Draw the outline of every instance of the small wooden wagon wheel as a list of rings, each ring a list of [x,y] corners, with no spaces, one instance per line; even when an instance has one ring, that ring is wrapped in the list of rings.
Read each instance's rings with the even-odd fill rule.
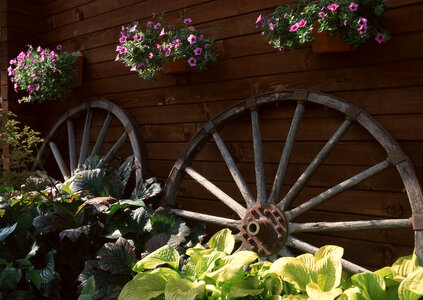
[[[391,135],[369,115],[356,106],[338,98],[318,92],[303,90],[290,90],[274,92],[254,97],[241,102],[224,111],[208,122],[202,128],[191,140],[174,165],[167,180],[163,199],[169,210],[179,216],[232,228],[239,231],[238,236],[242,241],[242,247],[256,252],[263,257],[275,258],[275,255],[286,256],[292,255],[290,248],[310,253],[315,253],[316,247],[296,237],[298,233],[373,229],[414,228],[416,253],[422,263],[423,253],[423,199],[421,190],[412,165]],[[395,167],[403,182],[413,216],[409,219],[386,219],[331,222],[296,223],[295,219],[330,199],[391,166]],[[355,121],[359,124],[386,150],[386,159],[345,180],[295,207],[290,206],[312,177]],[[345,119],[304,171],[283,196],[282,186],[304,110],[309,102],[343,113]],[[264,170],[264,163],[258,110],[264,106],[294,103],[296,107],[270,193],[267,194]],[[219,132],[230,122],[250,110],[257,193],[257,197],[253,196]],[[242,205],[190,166],[197,155],[212,138],[218,148],[229,171],[246,204]],[[176,208],[176,200],[179,188],[185,173],[236,213],[239,219],[233,219]],[[353,272],[368,271],[364,267],[343,259],[343,266]]]
[[[66,179],[73,175],[74,170],[85,163],[87,157],[100,155],[105,142],[106,136],[114,121],[121,129],[122,133],[120,137],[109,150],[102,159],[106,163],[110,162],[120,151],[128,139],[132,149],[130,151],[134,158],[134,166],[136,182],[142,179],[147,168],[147,159],[143,141],[137,125],[126,111],[111,102],[103,100],[94,101],[83,103],[72,108],[61,116],[44,139],[43,143],[38,154],[38,162],[35,162],[32,168],[34,170],[38,169],[45,164],[50,152],[51,152],[63,178]],[[77,118],[81,117],[85,112],[85,122],[80,149],[77,156],[77,144],[75,138],[75,126]],[[100,131],[97,137],[93,139],[91,131],[93,121],[97,115],[106,115]],[[69,159],[65,160],[60,151],[56,141],[65,137],[67,132],[67,146],[69,154]],[[90,140],[94,140],[95,143],[89,154]]]

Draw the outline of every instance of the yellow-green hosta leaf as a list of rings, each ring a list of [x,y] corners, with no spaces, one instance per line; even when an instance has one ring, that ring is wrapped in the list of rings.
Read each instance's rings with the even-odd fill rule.
[[[365,299],[372,300],[386,300],[386,286],[383,278],[377,274],[371,273],[360,273],[352,276],[351,279],[354,285],[360,288]]]
[[[308,253],[304,254],[295,257],[301,261],[311,270],[314,268],[315,262],[315,258],[312,254]]]
[[[196,296],[204,291],[206,285],[204,281],[196,282],[192,282],[188,280],[184,279],[171,279],[166,286],[165,291],[165,300],[193,300]]]
[[[134,272],[141,272],[146,269],[152,269],[161,264],[167,264],[173,268],[178,270],[179,262],[179,253],[171,246],[166,245],[156,250],[141,260],[137,262],[133,268]]]
[[[392,279],[394,278],[396,274],[393,268],[389,267],[384,267],[380,269],[373,272],[374,273],[382,277],[383,278],[388,278]]]
[[[219,250],[217,251],[222,251],[228,254],[231,254],[234,248],[235,244],[235,238],[232,234],[231,230],[230,230],[226,228],[224,229],[219,231],[211,237],[208,243],[209,247],[212,249]]]
[[[309,283],[308,283],[306,287],[306,291],[311,300],[332,300],[334,299],[341,294],[342,294],[342,290],[338,288],[327,291],[323,291],[317,283],[311,282]]]
[[[305,291],[308,283],[311,282],[310,270],[307,267],[305,263],[300,260],[296,258],[290,257],[282,257],[274,262],[270,268],[269,271],[278,275],[282,277],[282,279],[294,285],[297,290]]]
[[[323,291],[329,291],[339,286],[341,282],[342,272],[342,267],[340,259],[335,259],[334,256],[328,256],[330,255],[324,257],[317,261],[313,270],[313,276],[312,274],[313,281],[317,283]]]
[[[195,275],[200,279],[202,279],[205,272],[207,272],[212,271],[215,266],[216,261],[220,258],[223,258],[229,255],[222,251],[212,250],[211,252],[202,256],[201,257],[198,261],[195,267]]]
[[[245,279],[231,284],[230,289],[230,296],[234,298],[238,298],[250,296],[254,296],[258,295],[262,293],[264,289],[262,288],[258,288],[258,284],[252,279]]]
[[[280,278],[280,277],[273,273],[267,273],[263,280],[263,284],[270,293],[272,295],[278,295],[282,293],[283,287],[283,283]]]
[[[290,295],[287,297],[282,299],[289,300],[306,300],[311,299],[306,295]]]
[[[231,279],[235,277],[242,276],[243,272],[243,266],[251,263],[256,260],[259,256],[255,253],[250,251],[240,251],[233,254],[234,255],[229,255],[220,259],[226,263],[222,267],[217,270],[213,272],[206,273],[205,276],[221,282]]]
[[[139,274],[136,276],[141,275],[146,273],[151,274],[153,274],[162,278],[167,281],[171,279],[176,279],[180,278],[180,276],[178,272],[172,269],[163,267],[164,268],[159,268],[154,270]]]
[[[399,297],[400,300],[411,299],[411,300],[418,299],[422,296],[423,296],[423,268],[418,270],[417,270],[409,275],[407,277],[400,285],[398,289],[398,293]]]
[[[328,245],[324,246],[319,249],[318,250],[315,255],[315,260],[316,262],[325,257],[331,257],[336,260],[340,260],[342,258],[343,254],[344,251],[342,247],[331,245]]]
[[[142,300],[148,300],[156,297],[164,293],[167,284],[167,280],[160,276],[155,274],[142,273],[137,275],[134,279],[128,282],[123,288],[117,300],[135,300],[133,299]]]
[[[423,267],[419,264],[417,256],[416,256],[414,252],[412,255],[402,257],[395,261],[395,262],[392,266],[392,268],[397,274],[402,276],[405,277],[410,274],[418,270],[419,269],[423,269]]]
[[[339,300],[365,300],[367,299],[363,297],[361,292],[359,288],[357,287],[352,287],[354,288],[350,288],[344,291],[342,295],[337,299]]]

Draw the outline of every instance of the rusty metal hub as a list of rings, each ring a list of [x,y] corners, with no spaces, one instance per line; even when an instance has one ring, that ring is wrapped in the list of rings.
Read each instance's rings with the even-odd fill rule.
[[[285,217],[275,205],[264,203],[262,204],[257,204],[250,209],[245,216],[242,221],[241,233],[243,244],[247,249],[255,252],[262,256],[269,256],[275,254],[284,246],[288,232],[288,223]]]

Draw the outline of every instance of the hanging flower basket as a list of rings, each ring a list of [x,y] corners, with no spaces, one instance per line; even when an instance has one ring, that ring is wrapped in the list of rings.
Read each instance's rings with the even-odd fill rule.
[[[193,67],[187,66],[186,62],[184,60],[180,59],[172,59],[174,60],[164,66],[163,73],[166,74],[176,74],[187,73],[193,71],[194,69]]]
[[[347,52],[352,51],[352,46],[343,42],[341,38],[337,37],[330,39],[330,35],[326,30],[318,34],[317,29],[313,34],[315,38],[311,44],[313,53],[320,54]]]

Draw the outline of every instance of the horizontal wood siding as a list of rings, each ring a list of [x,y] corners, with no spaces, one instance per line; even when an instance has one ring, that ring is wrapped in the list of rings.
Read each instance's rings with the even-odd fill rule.
[[[382,46],[373,41],[355,52],[316,56],[308,45],[294,52],[279,53],[270,47],[254,26],[257,15],[268,13],[276,6],[291,1],[283,0],[174,0],[170,1],[154,0],[57,0],[41,2],[38,27],[33,34],[41,39],[43,44],[52,48],[61,43],[65,51],[81,50],[84,56],[83,85],[66,98],[65,102],[53,102],[40,105],[22,105],[21,111],[30,112],[35,106],[39,111],[38,124],[45,134],[63,112],[77,104],[95,98],[106,99],[126,108],[140,126],[146,144],[151,172],[164,183],[174,163],[188,142],[208,120],[232,105],[251,96],[276,90],[297,88],[318,90],[340,97],[357,105],[370,114],[392,134],[416,167],[419,178],[423,178],[423,47],[423,0],[391,0],[386,15],[386,26],[392,34],[392,39]],[[134,20],[145,22],[153,12],[165,12],[166,22],[179,25],[186,16],[191,17],[196,28],[215,39],[215,46],[219,54],[219,63],[205,72],[174,76],[158,74],[156,81],[145,82],[121,63],[114,61],[120,28]],[[390,168],[320,206],[302,220],[312,221],[336,221],[378,218],[409,218],[411,213],[401,180],[394,168]],[[385,159],[386,153],[369,134],[358,125],[354,124],[298,197],[294,205],[301,203],[346,179]],[[303,235],[317,245],[338,242],[346,247],[346,256],[372,268],[391,263],[397,256],[410,253],[413,246],[412,234],[403,230],[380,230],[366,233],[329,233],[319,236]],[[291,159],[282,193],[287,191],[343,120],[339,114],[321,107],[310,105],[306,109]],[[288,105],[261,111],[260,115],[265,163],[265,173],[269,191],[279,161],[295,106]],[[253,155],[250,117],[246,115],[222,130],[221,134],[251,189],[255,195]],[[214,143],[210,143],[199,153],[193,167],[238,201],[242,199]],[[192,180],[188,179],[181,184],[179,202],[183,207],[221,216],[234,217],[232,212]],[[18,49],[20,45],[14,34],[34,25],[35,20],[26,12],[20,12],[13,0],[10,9],[9,48]],[[106,148],[110,148],[122,132],[114,122],[106,139]],[[92,142],[100,131],[103,120],[93,120]],[[37,9],[36,2],[25,0],[29,8]],[[85,126],[82,122],[75,124],[77,132]],[[78,150],[82,135],[78,132],[76,136]],[[64,138],[58,145],[67,144]],[[2,86],[7,84],[2,77]]]

